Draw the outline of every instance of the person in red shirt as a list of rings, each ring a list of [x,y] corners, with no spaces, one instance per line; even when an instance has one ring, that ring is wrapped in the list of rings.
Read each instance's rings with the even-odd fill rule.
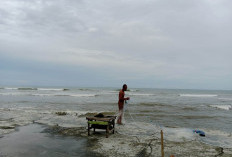
[[[126,89],[127,91],[127,86],[125,83],[119,93],[118,108],[119,106],[119,115],[117,119],[117,124],[122,124],[122,118],[123,114],[124,102],[125,100],[129,100],[131,98],[128,97],[124,98],[125,94]]]

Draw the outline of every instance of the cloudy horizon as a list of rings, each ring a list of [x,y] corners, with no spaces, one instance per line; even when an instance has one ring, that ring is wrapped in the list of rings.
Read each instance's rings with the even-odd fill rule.
[[[121,87],[122,83],[127,83],[129,87],[150,88],[204,89],[221,89],[232,90],[232,76],[231,69],[232,47],[231,43],[232,35],[232,13],[231,9],[232,1],[226,0],[174,0],[147,0],[143,1],[137,0],[113,1],[101,0],[97,1],[83,0],[59,0],[55,1],[49,0],[0,0],[0,9],[0,86],[47,86],[100,87]]]

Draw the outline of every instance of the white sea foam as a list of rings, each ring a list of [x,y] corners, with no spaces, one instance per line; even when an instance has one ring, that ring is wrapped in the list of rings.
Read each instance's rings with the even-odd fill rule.
[[[76,97],[94,97],[98,95],[94,94],[73,94],[75,95],[71,95],[69,96]]]
[[[150,94],[136,93],[128,93],[128,95],[133,96],[155,96],[155,94]]]
[[[110,93],[119,93],[119,91],[107,91]]]
[[[7,96],[16,96],[23,95],[27,95],[29,94],[19,93],[0,93],[0,95]]]
[[[16,130],[14,129],[0,129],[0,135],[5,134],[11,133],[12,132]],[[0,153],[0,155],[1,155],[1,154]]]
[[[219,146],[225,148],[232,148],[232,138],[231,133],[220,131],[222,130],[207,130],[205,131],[206,133],[206,137],[208,138],[200,138],[200,140],[201,142],[215,146]]]
[[[117,131],[118,133],[130,136],[145,136],[143,137],[150,136],[156,134],[160,132],[160,128],[156,125],[154,125],[149,123],[141,122],[125,122],[124,121],[125,125],[118,125],[117,127]]]
[[[94,97],[98,95],[95,94],[69,94],[71,95],[67,94],[30,94],[33,96],[63,96],[78,97]]]
[[[208,129],[206,130],[205,130],[208,136],[209,135],[215,135],[227,137],[232,137],[231,133],[225,132],[221,130],[214,130]]]
[[[129,92],[136,92],[140,90],[134,89],[130,89]]]
[[[220,100],[227,100],[231,101],[232,99],[232,98],[217,98]]]
[[[55,94],[30,94],[33,96],[55,96]]]
[[[15,128],[13,127],[16,126],[21,126],[29,124],[36,122],[49,125],[54,125],[58,124],[59,126],[68,127],[85,127],[86,125],[86,120],[85,116],[78,116],[80,115],[84,115],[87,113],[91,113],[94,111],[84,111],[74,110],[70,111],[56,110],[42,110],[31,107],[22,107],[18,108],[10,108],[10,110],[9,111],[5,111],[1,109],[1,112],[6,112],[8,113],[2,115],[1,114],[2,118],[0,122],[0,135],[2,134],[9,133],[6,131],[10,131],[9,127]],[[68,114],[64,116],[60,116],[55,113],[57,112],[67,112]],[[2,129],[6,126],[9,129]],[[93,113],[98,113],[97,111]]]
[[[130,136],[145,137],[149,137],[154,136],[160,138],[160,132],[162,128],[164,134],[164,138],[170,141],[180,142],[183,141],[191,141],[196,139],[196,137],[192,130],[193,129],[185,128],[172,128],[160,127],[156,125],[150,123],[140,122],[126,122],[126,124],[124,125],[118,125],[117,127],[117,131],[118,133]]]
[[[209,105],[212,107],[225,110],[230,110],[232,107],[232,105]]]
[[[191,141],[195,139],[196,138],[193,133],[192,129],[184,128],[163,128],[164,136],[165,134],[164,138],[170,141]]]
[[[61,88],[37,88],[37,90],[44,91],[62,91],[66,89]]]
[[[67,90],[69,89],[61,88],[39,88],[25,87],[16,87],[18,88],[14,87],[4,87],[0,89],[11,90],[32,90],[47,91],[62,91]]]
[[[207,94],[181,94],[178,96],[185,97],[216,97],[219,95]]]
[[[18,90],[18,88],[5,87],[4,89],[9,90]]]

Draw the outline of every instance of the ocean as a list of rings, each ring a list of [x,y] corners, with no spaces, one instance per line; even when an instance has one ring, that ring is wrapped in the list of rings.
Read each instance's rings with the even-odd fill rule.
[[[232,149],[232,91],[228,90],[199,90],[177,89],[155,89],[131,88],[126,92],[126,97],[129,96],[130,100],[125,104],[124,111],[124,125],[116,126],[116,131],[120,134],[124,134],[127,136],[150,136],[162,129],[164,133],[165,140],[180,142],[183,141],[198,141],[209,145]],[[85,116],[92,115],[99,113],[117,115],[118,109],[118,104],[117,106],[119,88],[46,88],[42,87],[38,88],[13,87],[0,87],[0,136],[14,132],[16,127],[36,123],[50,126],[57,125],[64,127],[87,127]],[[194,132],[194,130],[200,130],[205,132],[206,137],[201,137]],[[57,115],[60,112],[65,112],[64,116]]]

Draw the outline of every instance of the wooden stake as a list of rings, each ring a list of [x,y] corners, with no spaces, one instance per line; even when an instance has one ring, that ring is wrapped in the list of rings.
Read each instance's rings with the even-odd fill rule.
[[[161,153],[162,157],[164,157],[164,151],[163,138],[163,131],[161,129]]]

